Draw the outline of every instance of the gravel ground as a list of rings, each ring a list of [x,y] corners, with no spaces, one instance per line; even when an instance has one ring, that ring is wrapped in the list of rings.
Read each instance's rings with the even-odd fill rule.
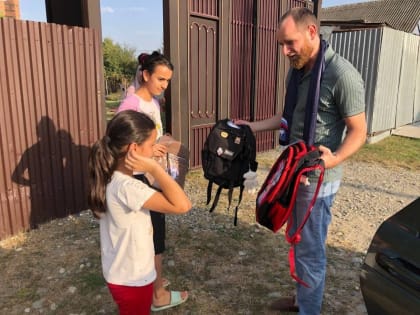
[[[383,221],[415,199],[420,196],[420,170],[414,172],[398,168],[392,169],[376,164],[346,161],[343,180],[332,210],[333,218],[329,230],[327,245],[328,264],[324,303],[323,308],[323,314],[367,314],[359,284],[360,269],[374,233]],[[290,294],[294,286],[288,274],[288,263],[287,256],[288,246],[284,238],[284,228],[275,235],[269,231],[254,224],[254,236],[259,231],[269,246],[273,246],[272,251],[268,252],[269,260],[268,267],[262,272],[249,268],[244,276],[254,277],[252,281],[247,281],[246,285],[255,286],[254,282],[259,279],[265,281],[266,272],[271,276],[270,282],[262,287],[258,298],[257,307],[252,310],[248,304],[228,314],[273,314],[266,310],[262,311],[260,307],[269,303],[272,299],[285,294]],[[192,226],[200,225],[200,221],[205,220],[209,225],[209,229],[215,231],[222,231],[231,229],[232,212],[222,220],[208,220],[209,213],[203,214],[193,210],[190,214],[181,218],[174,217],[169,219],[187,221]],[[240,221],[237,232],[241,235],[241,226],[247,223],[251,225],[255,222],[254,207],[255,197],[246,196],[240,208],[239,215]],[[262,183],[269,170],[270,161],[274,161],[279,154],[275,150],[260,154],[259,159],[263,161],[260,165],[258,172],[259,183]],[[205,208],[200,185],[191,185],[195,181],[191,181],[185,186],[197,208]],[[245,244],[243,251],[238,250],[238,255],[251,255],[250,251]],[[219,288],[215,293],[219,295],[225,294],[229,296],[230,292]],[[219,205],[216,212],[226,214],[225,207]],[[225,238],[218,246],[230,246]],[[255,249],[252,256],[264,255]],[[235,272],[234,268],[226,272]],[[268,251],[265,246],[261,251]],[[255,311],[259,306],[261,311]]]
[[[333,219],[330,229],[327,244],[335,250],[330,251],[328,274],[330,279],[335,278],[342,281],[327,283],[325,295],[326,306],[333,309],[342,305],[346,305],[346,314],[366,314],[358,283],[360,268],[373,236],[377,229],[384,220],[420,196],[420,170],[414,172],[401,169],[387,169],[374,164],[347,162],[345,169],[345,175],[333,208]],[[352,283],[343,287],[348,289],[342,290],[342,284],[346,283],[347,279]],[[354,254],[347,256],[349,250]],[[340,265],[343,260],[345,262],[344,267]]]
[[[188,173],[185,190],[193,201],[193,208],[187,215],[167,217],[167,249],[164,262],[164,274],[171,282],[172,290],[187,289],[190,294],[189,300],[181,306],[158,314],[199,314],[233,314],[277,314],[267,310],[267,304],[276,297],[293,292],[294,284],[290,277],[287,254],[289,247],[284,238],[284,228],[276,234],[255,224],[255,195],[245,195],[240,207],[238,227],[233,226],[232,211],[226,212],[226,193],[221,194],[219,204],[214,213],[209,214],[205,203],[206,183],[199,169]],[[100,261],[98,222],[93,219],[89,211],[84,211],[80,215],[52,221],[41,226],[37,229],[0,243],[0,267],[2,274],[0,285],[0,314],[77,314],[81,315],[98,314],[116,314],[115,305],[102,279]],[[365,315],[366,311],[359,285],[360,268],[372,237],[382,221],[390,216],[419,196],[420,188],[420,170],[413,172],[398,168],[385,168],[377,164],[359,163],[348,161],[345,166],[345,175],[332,210],[333,217],[327,242],[328,265],[324,304],[322,314]],[[259,155],[258,179],[261,184],[279,153],[272,151]]]

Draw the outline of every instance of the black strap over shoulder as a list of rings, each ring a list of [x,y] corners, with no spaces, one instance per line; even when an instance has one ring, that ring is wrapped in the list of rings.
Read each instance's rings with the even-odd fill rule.
[[[206,205],[208,205],[210,203],[212,191],[213,183],[213,181],[209,181],[208,183],[207,190],[207,198]]]
[[[236,207],[235,208],[234,221],[234,225],[237,226],[237,215],[239,206],[242,200],[243,193],[244,189],[244,187],[245,186],[241,185],[239,195],[239,199]]]
[[[213,212],[216,207],[219,200],[220,195],[221,193],[221,189],[222,191],[223,187],[219,186],[216,193],[215,198],[211,207],[209,211],[209,212]]]

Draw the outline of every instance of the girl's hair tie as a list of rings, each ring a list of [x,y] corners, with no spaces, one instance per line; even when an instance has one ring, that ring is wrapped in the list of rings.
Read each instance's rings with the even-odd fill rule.
[[[110,137],[106,135],[106,136],[103,137],[102,141],[107,144],[109,144],[111,142],[111,138]]]

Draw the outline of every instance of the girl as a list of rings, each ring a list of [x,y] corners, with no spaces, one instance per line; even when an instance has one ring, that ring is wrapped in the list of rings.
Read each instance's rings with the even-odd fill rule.
[[[166,57],[158,52],[156,51],[149,55],[141,54],[139,59],[139,74],[141,77],[139,87],[134,94],[126,97],[120,105],[117,111],[118,112],[129,109],[142,112],[148,115],[155,122],[158,134],[156,138],[160,138],[163,134],[163,128],[160,111],[160,107],[158,99],[164,92],[167,88],[172,77],[174,67]],[[162,156],[166,153],[164,145],[155,145],[154,150],[154,156]]]
[[[160,106],[157,97],[162,95],[166,89],[172,77],[174,67],[168,59],[159,52],[156,51],[149,55],[142,54],[138,60],[141,74],[140,86],[133,95],[127,96],[120,105],[117,111],[132,110],[142,112],[148,115],[156,123],[157,138],[160,138],[163,134],[162,122],[160,112]],[[155,264],[157,275],[154,285],[153,305],[152,310],[157,311],[169,308],[178,305],[174,301],[174,296],[180,296],[183,301],[188,298],[188,292],[184,291],[168,291],[165,287],[169,284],[168,280],[163,278],[162,264],[163,258],[163,253],[165,249],[165,218],[164,214],[151,211],[151,216],[154,234],[153,236],[155,251]],[[162,157],[166,154],[167,150],[163,144],[156,143],[153,147],[153,156],[157,158]],[[136,178],[141,179],[138,175],[134,174]]]
[[[153,229],[150,217],[149,209],[159,212],[178,214],[187,212],[191,207],[191,202],[180,187],[162,168],[153,158],[153,147],[157,134],[155,124],[147,115],[134,111],[129,110],[117,114],[108,124],[105,136],[94,144],[91,150],[88,163],[90,191],[88,198],[89,205],[95,216],[100,219],[101,254],[103,273],[111,293],[118,306],[120,315],[149,314],[152,306],[153,288],[153,282],[156,277],[154,262]],[[163,192],[158,192],[144,183],[132,177],[133,171],[148,172],[157,180]],[[180,304],[185,301],[180,295],[174,297],[172,302]]]

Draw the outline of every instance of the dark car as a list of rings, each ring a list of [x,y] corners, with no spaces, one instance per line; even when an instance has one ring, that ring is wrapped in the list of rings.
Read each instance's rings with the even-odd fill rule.
[[[368,250],[362,269],[360,277],[361,289],[367,310],[369,314],[420,314],[420,197],[392,216],[382,223],[376,232]]]

